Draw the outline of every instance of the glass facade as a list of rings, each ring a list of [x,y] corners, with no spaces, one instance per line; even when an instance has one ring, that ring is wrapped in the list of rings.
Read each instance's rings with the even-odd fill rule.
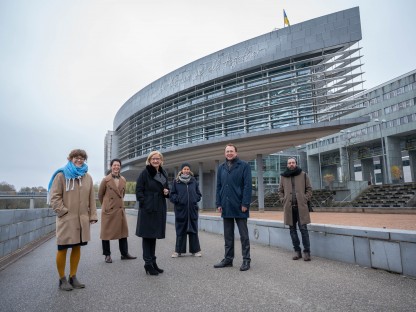
[[[354,109],[354,102],[348,99],[362,91],[360,49],[353,43],[335,48],[322,49],[317,52],[264,64],[205,82],[164,98],[135,112],[120,124],[116,131],[118,138],[118,157],[122,159],[132,159],[146,155],[153,150],[166,150],[224,137],[229,137],[253,132],[321,122],[340,118]]]

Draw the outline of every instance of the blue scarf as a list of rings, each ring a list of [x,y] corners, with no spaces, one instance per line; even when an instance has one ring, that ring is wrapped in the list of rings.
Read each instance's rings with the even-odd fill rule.
[[[79,179],[80,185],[82,185],[81,180],[82,177],[86,174],[88,170],[88,166],[84,163],[80,168],[76,166],[70,161],[69,160],[66,166],[55,171],[51,178],[51,179],[48,185],[48,204],[49,202],[49,195],[52,184],[57,174],[61,172],[63,173],[66,180],[66,191],[73,190],[75,185],[75,179]],[[73,183],[73,184],[71,189],[70,190],[71,179]]]

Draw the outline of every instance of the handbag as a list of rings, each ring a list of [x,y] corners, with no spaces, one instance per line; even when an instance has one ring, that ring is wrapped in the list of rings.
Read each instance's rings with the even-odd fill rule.
[[[308,211],[310,212],[314,212],[312,205],[310,200],[307,201]],[[304,176],[305,178],[305,194],[306,192],[306,172]]]

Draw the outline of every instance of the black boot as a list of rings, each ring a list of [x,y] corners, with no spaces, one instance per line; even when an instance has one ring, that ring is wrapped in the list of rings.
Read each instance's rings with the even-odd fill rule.
[[[162,273],[165,271],[163,269],[159,268],[156,262],[153,263],[153,267],[158,273]]]
[[[295,253],[293,257],[292,256],[292,260],[297,260],[302,258],[302,256],[301,251],[295,251]]]
[[[310,252],[305,252],[303,253],[304,257],[304,261],[311,261],[311,259]]]
[[[144,267],[147,275],[148,274],[153,275],[157,275],[160,273],[152,266],[154,265],[145,265]]]
[[[240,268],[240,271],[246,271],[250,269],[250,261],[248,260],[243,260],[243,262]]]

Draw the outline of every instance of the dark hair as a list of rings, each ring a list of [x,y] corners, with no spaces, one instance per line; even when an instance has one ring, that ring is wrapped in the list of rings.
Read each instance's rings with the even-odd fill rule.
[[[122,165],[121,160],[117,158],[115,158],[111,160],[110,163],[110,168],[112,166],[114,162],[119,162],[120,166]]]
[[[75,157],[83,157],[86,161],[88,157],[86,151],[81,149],[73,149],[69,154],[67,159],[70,161]]]
[[[235,151],[236,152],[237,152],[237,148],[234,144],[230,143],[229,143],[224,147],[227,148],[225,147],[230,146],[234,147]]]
[[[185,162],[186,163],[183,163],[180,167],[181,172],[184,167],[189,167],[187,168],[191,169],[191,167],[189,163]]]

